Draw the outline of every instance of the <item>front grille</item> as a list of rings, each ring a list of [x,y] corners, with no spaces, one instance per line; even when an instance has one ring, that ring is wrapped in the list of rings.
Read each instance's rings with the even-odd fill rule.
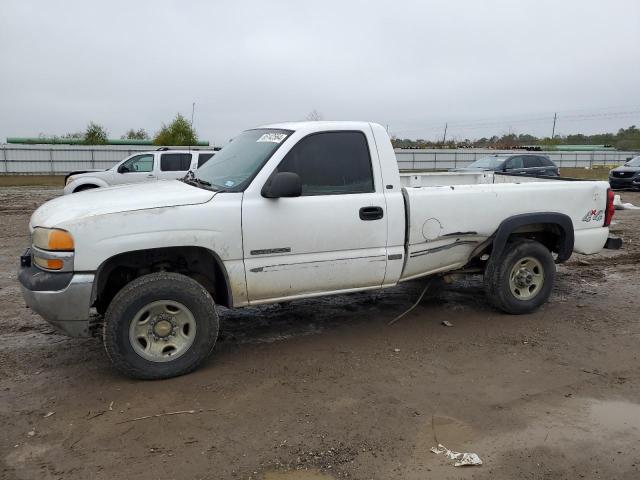
[[[634,174],[634,172],[614,171],[612,173],[612,177],[619,178],[629,178],[633,176]]]

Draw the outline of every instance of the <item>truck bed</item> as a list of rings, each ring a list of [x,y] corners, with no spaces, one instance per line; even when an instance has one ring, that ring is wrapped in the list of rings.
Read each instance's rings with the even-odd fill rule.
[[[585,221],[585,214],[592,211],[601,212],[606,201],[607,182],[597,181],[574,181],[562,179],[496,174],[492,172],[468,173],[446,173],[401,174],[408,221],[406,245],[406,259],[401,280],[406,280],[438,272],[462,268],[469,260],[475,249],[496,232],[502,220],[515,215],[538,212],[556,212],[566,214],[571,218],[575,231],[574,250],[580,253],[593,253],[600,250],[608,235],[608,228],[597,228],[589,221]]]
[[[463,185],[489,184],[498,183],[517,183],[540,182],[564,180],[575,180],[558,177],[538,177],[527,175],[521,175],[497,173],[489,171],[482,171],[478,172],[400,172],[400,179],[403,187],[427,187],[440,186]]]

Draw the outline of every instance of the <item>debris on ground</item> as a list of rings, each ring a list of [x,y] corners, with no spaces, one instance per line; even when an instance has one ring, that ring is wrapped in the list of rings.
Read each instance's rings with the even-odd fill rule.
[[[47,418],[55,414],[55,412],[51,411],[47,413],[43,416],[43,418]]]
[[[613,204],[615,209],[618,210],[627,210],[640,209],[640,207],[638,207],[630,203],[623,203],[622,204],[620,195],[615,195],[614,198]]]
[[[468,466],[477,466],[482,465],[482,461],[479,456],[475,453],[457,452],[450,450],[441,444],[436,447],[432,447],[430,451],[436,454],[443,454],[451,460],[455,460],[454,467]]]
[[[453,324],[450,322],[446,320],[444,320],[443,322],[442,320],[442,325],[446,326],[447,327],[453,327]]]
[[[431,284],[431,280],[428,280],[422,292],[415,303],[408,309],[399,315],[397,316],[388,323],[389,326],[393,324],[406,315],[414,309],[415,309],[422,299],[429,288]]]

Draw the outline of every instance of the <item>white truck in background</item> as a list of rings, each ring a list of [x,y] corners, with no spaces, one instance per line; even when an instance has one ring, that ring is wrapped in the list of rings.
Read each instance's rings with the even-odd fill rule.
[[[194,171],[206,163],[216,152],[212,150],[169,150],[166,146],[154,151],[138,152],[126,158],[107,170],[85,170],[72,172],[65,177],[65,186],[63,191],[65,195],[95,188],[134,183],[146,182],[158,180],[172,180],[184,177],[189,170]]]
[[[487,296],[496,308],[512,314],[530,313],[547,300],[554,284],[555,263],[567,260],[573,252],[591,254],[620,243],[608,238],[614,199],[607,182],[524,177],[489,172],[400,175],[390,139],[381,125],[361,122],[303,122],[272,125],[244,131],[192,175],[180,181],[157,182],[92,190],[51,200],[36,210],[29,223],[33,244],[22,257],[19,278],[26,303],[54,326],[72,336],[88,336],[96,322],[109,357],[117,369],[133,378],[165,378],[191,372],[207,358],[215,345],[219,323],[215,303],[233,308],[325,295],[392,287],[400,282],[455,271],[483,273]]]

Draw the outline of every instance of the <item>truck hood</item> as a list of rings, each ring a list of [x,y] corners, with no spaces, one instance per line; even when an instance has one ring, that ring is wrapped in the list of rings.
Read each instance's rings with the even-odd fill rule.
[[[168,180],[93,189],[56,198],[47,202],[38,208],[31,217],[30,226],[55,227],[65,223],[89,217],[108,214],[138,210],[198,204],[208,202],[216,193],[174,180]]]

